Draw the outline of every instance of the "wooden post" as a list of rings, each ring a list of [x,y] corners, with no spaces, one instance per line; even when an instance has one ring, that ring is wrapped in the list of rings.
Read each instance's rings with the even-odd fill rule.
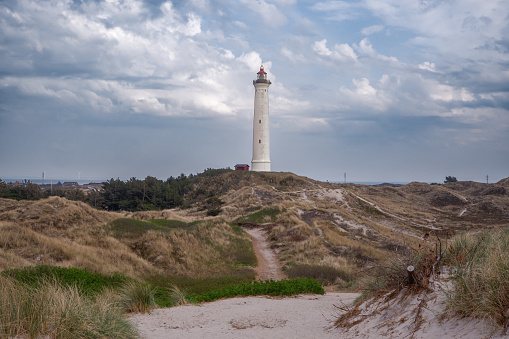
[[[411,285],[416,283],[415,278],[415,273],[414,271],[415,269],[413,265],[411,265],[407,267],[408,279],[408,285]]]

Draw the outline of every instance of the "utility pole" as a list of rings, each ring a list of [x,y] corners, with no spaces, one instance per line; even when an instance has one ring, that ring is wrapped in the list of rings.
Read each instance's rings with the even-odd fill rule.
[[[489,177],[490,176],[486,175],[486,183],[489,184]]]
[[[346,171],[344,174],[344,182],[346,185]]]

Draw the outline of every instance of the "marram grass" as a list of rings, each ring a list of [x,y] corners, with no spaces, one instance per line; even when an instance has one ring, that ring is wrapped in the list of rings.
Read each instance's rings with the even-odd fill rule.
[[[154,289],[149,285],[145,283],[141,283],[136,281],[132,281],[127,283],[120,291],[120,298],[125,311],[132,313],[146,313],[157,306],[154,300]]]
[[[490,319],[506,331],[509,327],[509,229],[482,233],[477,233],[462,235],[455,238],[449,248],[449,257],[454,285],[454,291],[449,295],[448,308],[454,313],[466,316]]]
[[[30,286],[16,281],[11,278],[0,276],[0,338],[26,337],[31,338],[45,337],[56,338],[137,338],[137,333],[133,325],[128,322],[124,315],[120,304],[112,298],[103,297],[91,298],[83,295],[76,286],[69,286],[61,285],[53,281],[46,281],[36,286]]]

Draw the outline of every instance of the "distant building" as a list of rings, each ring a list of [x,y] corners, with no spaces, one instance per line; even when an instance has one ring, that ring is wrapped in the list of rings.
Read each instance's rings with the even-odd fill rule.
[[[246,164],[236,164],[235,166],[235,170],[238,171],[249,171],[249,168],[250,166]]]
[[[64,187],[74,187],[78,188],[81,186],[77,183],[79,182],[65,182],[61,185]]]

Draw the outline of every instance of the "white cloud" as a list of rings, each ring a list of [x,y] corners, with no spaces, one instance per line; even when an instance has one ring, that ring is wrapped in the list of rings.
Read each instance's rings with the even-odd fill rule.
[[[269,4],[264,0],[255,0],[257,1],[249,0],[240,0],[241,3],[245,5],[248,9],[248,11],[254,12],[256,17],[260,18],[265,24],[271,27],[279,27],[286,24],[288,20],[284,14],[273,4]]]
[[[281,50],[281,54],[284,56],[293,63],[296,64],[301,64],[307,61],[304,55],[300,53],[296,54],[286,47],[282,47]]]
[[[313,50],[317,52],[320,55],[325,56],[329,56],[333,53],[326,47],[327,41],[328,40],[324,39],[320,41],[315,41],[313,46]]]
[[[327,46],[327,41],[328,40],[324,39],[320,41],[315,41],[313,46],[313,50],[320,55],[325,56],[330,56],[332,59],[343,62],[353,62],[357,61],[357,56],[351,46],[347,44],[337,44],[334,46],[334,50],[331,51]]]
[[[371,43],[368,38],[365,38],[360,41],[359,45],[354,45],[359,52],[365,54],[373,56],[377,54],[376,53]]]
[[[436,100],[447,101],[445,102],[454,101],[461,101],[465,102],[474,101],[476,97],[465,88],[455,88],[451,86],[442,84],[435,84],[430,90],[429,94],[431,99]]]
[[[262,64],[262,60],[259,54],[259,53],[253,51],[246,54],[243,54],[236,59],[238,60],[247,66],[250,71],[254,72],[258,72],[261,64]]]
[[[372,86],[367,78],[363,78],[359,79],[352,79],[352,81],[354,88],[350,89],[343,86],[338,91],[344,96],[346,104],[350,107],[369,107],[377,111],[382,111],[386,110],[391,101],[390,100],[383,91],[377,89]]]
[[[370,35],[375,33],[380,32],[384,30],[384,26],[382,25],[371,25],[373,26],[366,27],[361,30],[361,33],[364,35]]]
[[[424,70],[426,70],[432,72],[436,72],[435,65],[435,63],[431,63],[431,62],[426,61],[421,64],[418,65],[418,68]]]
[[[234,23],[233,24],[237,27],[243,30],[245,30],[249,29],[249,27],[246,23],[236,20],[232,22]]]
[[[353,48],[359,52],[361,54],[380,60],[384,62],[388,62],[397,63],[398,59],[397,58],[392,56],[390,57],[386,56],[375,51],[369,39],[366,37],[361,40],[357,46],[357,44],[353,44]]]

